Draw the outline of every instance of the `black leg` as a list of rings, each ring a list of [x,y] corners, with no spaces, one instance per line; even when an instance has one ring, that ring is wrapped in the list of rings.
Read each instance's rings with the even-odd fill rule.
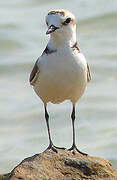
[[[49,139],[49,141],[50,147],[52,144],[51,135],[50,134],[49,121],[49,116],[45,105],[45,116],[47,127]]]
[[[45,109],[45,116],[47,127],[49,139],[49,145],[47,149],[52,149],[53,151],[57,153],[58,152],[54,146],[52,142],[51,135],[50,134],[49,121],[49,117],[46,107],[46,105],[44,105]]]
[[[58,152],[57,149],[63,149],[64,151],[65,148],[58,147],[53,145],[53,144],[50,133],[49,122],[49,116],[47,110],[46,105],[44,105],[45,109],[45,116],[47,127],[49,139],[49,145],[47,149],[51,149],[55,152],[57,153]]]
[[[74,149],[75,150],[81,154],[86,155],[87,155],[87,154],[80,151],[78,149],[76,146],[75,141],[75,125],[74,127],[75,119],[75,106],[73,103],[73,108],[71,116],[72,121],[73,135],[73,143],[71,148],[67,150],[73,151],[73,153],[75,153]]]

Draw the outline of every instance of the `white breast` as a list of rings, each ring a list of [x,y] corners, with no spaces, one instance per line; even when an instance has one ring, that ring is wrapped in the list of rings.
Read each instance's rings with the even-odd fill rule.
[[[36,82],[34,88],[34,89],[37,94],[42,100],[44,102],[60,103],[61,102],[67,99],[71,100],[73,102],[71,103],[76,103],[78,100],[82,95],[85,89],[87,81],[87,67],[85,57],[80,53],[78,53],[69,49],[69,50],[64,48],[63,50],[62,48],[55,53],[54,53],[47,55],[46,54],[40,58],[39,63],[39,68],[40,72],[39,77]]]

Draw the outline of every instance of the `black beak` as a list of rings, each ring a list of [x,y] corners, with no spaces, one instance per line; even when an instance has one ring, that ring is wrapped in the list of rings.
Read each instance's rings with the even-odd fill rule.
[[[58,29],[60,28],[53,25],[51,25],[48,29],[46,33],[47,34],[51,34],[53,32],[57,29]]]

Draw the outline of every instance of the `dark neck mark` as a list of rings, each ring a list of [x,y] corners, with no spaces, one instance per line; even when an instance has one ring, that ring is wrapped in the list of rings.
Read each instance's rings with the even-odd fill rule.
[[[46,46],[45,50],[43,51],[42,55],[46,54],[47,55],[57,52],[57,50],[53,50],[48,48],[50,47]],[[77,50],[79,54],[80,52],[80,50],[77,44],[77,41],[71,48],[74,50],[72,51]]]
[[[44,50],[42,55],[45,54],[49,55],[50,54],[54,53],[58,50],[52,50],[48,48],[50,47],[46,46],[45,50]]]
[[[78,46],[77,41],[72,47],[73,50],[77,50],[78,52],[79,54],[80,52],[80,50]]]

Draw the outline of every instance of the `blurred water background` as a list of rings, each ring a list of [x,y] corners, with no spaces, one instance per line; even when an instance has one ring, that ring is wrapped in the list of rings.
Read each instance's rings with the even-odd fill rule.
[[[117,49],[117,0],[88,0],[74,0],[70,1],[64,0],[56,1],[58,0],[11,0],[13,1],[5,0],[0,2],[0,173],[5,173],[10,171],[24,158],[40,152],[44,151],[48,144],[47,132],[44,114],[43,104],[33,91],[28,82],[29,75],[35,61],[40,56],[48,41],[49,36],[44,35],[47,29],[45,22],[45,16],[47,12],[53,9],[63,8],[68,9],[75,14],[77,21],[77,37],[78,43],[83,53],[84,53],[92,71],[92,81],[88,85],[86,92],[77,105],[76,122],[77,146],[78,144],[79,149],[91,155],[103,157],[110,160],[117,170]],[[70,102],[64,102],[64,103],[57,105],[48,104],[48,108],[50,115],[50,123],[53,140],[56,146],[61,146],[70,147],[72,140],[72,132],[70,115],[72,108]]]

